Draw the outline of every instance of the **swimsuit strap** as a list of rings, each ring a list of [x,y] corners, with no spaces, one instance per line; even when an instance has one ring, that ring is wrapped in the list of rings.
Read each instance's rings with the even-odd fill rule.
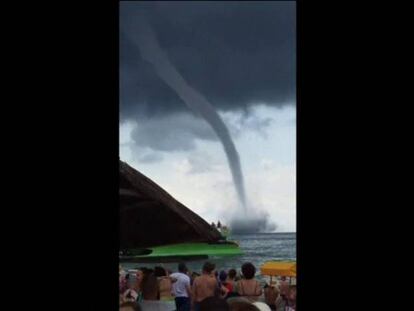
[[[257,280],[256,283],[255,288],[253,293],[249,295],[247,294],[245,294],[244,289],[242,283],[243,280],[240,281],[241,292],[242,292],[240,296],[254,297],[261,296],[261,295],[256,294],[257,292],[257,287],[259,284],[259,283]]]

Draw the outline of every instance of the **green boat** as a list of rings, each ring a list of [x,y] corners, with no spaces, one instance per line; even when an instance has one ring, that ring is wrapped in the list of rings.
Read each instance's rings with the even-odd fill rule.
[[[142,249],[133,249],[125,251],[119,257],[121,262],[174,262],[182,260],[200,260],[213,257],[230,256],[235,256],[242,255],[242,252],[236,242],[230,241],[219,243],[183,243],[159,246]]]

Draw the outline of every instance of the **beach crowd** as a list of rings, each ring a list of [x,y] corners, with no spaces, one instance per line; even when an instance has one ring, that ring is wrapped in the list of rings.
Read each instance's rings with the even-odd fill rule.
[[[243,264],[239,273],[234,269],[218,271],[213,263],[207,262],[203,265],[201,273],[191,272],[184,263],[179,263],[176,273],[159,266],[152,268],[142,268],[126,271],[120,266],[119,287],[120,311],[208,311],[212,310],[223,311],[269,311],[273,310],[280,311],[296,311],[296,285],[292,285],[285,277],[262,284],[255,278],[256,272],[255,266],[248,262]]]

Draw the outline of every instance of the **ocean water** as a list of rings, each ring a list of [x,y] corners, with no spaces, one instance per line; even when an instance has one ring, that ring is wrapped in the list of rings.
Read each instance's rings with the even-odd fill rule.
[[[231,257],[220,257],[208,259],[208,260],[216,264],[216,270],[226,270],[233,268],[240,272],[242,263],[249,262],[255,264],[257,271],[261,265],[267,261],[277,260],[286,261],[296,261],[296,233],[257,233],[259,234],[235,235],[228,236],[228,240],[233,240],[238,242],[243,252],[243,255]],[[151,268],[157,265],[161,265],[173,271],[177,270],[177,263],[165,263],[161,264],[151,263],[123,263],[122,266],[126,269],[132,269],[143,266]],[[187,266],[191,271],[200,272],[203,264],[206,260],[201,260],[199,261],[188,261]]]

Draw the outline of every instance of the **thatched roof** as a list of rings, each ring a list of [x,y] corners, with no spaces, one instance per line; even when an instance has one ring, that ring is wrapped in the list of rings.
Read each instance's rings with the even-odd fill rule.
[[[145,247],[184,242],[216,242],[221,239],[221,234],[195,213],[175,199],[154,182],[124,162],[120,161],[120,248],[132,248]]]

